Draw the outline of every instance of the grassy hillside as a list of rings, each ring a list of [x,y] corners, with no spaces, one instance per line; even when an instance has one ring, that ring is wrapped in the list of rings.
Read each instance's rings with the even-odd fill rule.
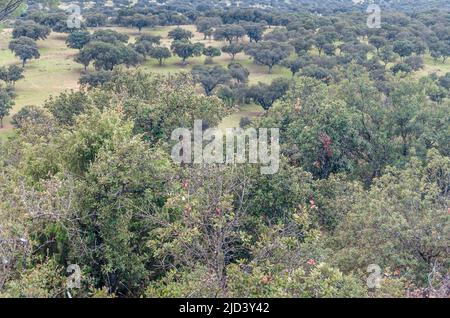
[[[66,34],[52,32],[48,39],[37,41],[41,56],[39,60],[30,60],[25,67],[25,78],[16,84],[16,90],[17,96],[11,116],[25,105],[41,105],[52,95],[56,95],[66,90],[75,90],[79,88],[78,81],[83,68],[80,64],[75,63],[73,59],[78,50],[68,48],[65,43]],[[250,70],[249,83],[253,84],[260,82],[270,83],[273,79],[281,76],[290,77],[289,69],[279,66],[274,66],[272,74],[268,73],[267,67],[255,64],[249,56],[242,53],[236,56],[235,60]],[[203,64],[205,60],[204,56],[189,59],[187,65],[182,65],[178,56],[173,56],[167,60],[163,66],[159,66],[157,60],[149,59],[138,68],[161,74],[166,74],[184,71],[189,72],[193,66]],[[3,29],[0,34],[0,66],[19,63],[18,59],[8,50],[8,44],[11,38],[11,29]],[[241,118],[245,116],[251,117],[261,113],[261,108],[253,106],[245,106],[241,110],[225,119],[221,126],[226,127],[234,127],[238,125]],[[445,64],[434,60],[429,56],[425,56],[425,69],[415,73],[418,77],[435,72],[440,75],[450,72],[450,62]],[[173,27],[157,27],[150,29],[145,29],[141,32],[162,36],[162,45],[169,47],[171,41],[167,36]],[[222,47],[226,43],[203,39],[203,35],[195,31],[195,26],[191,25],[181,26],[195,33],[193,41],[202,43],[206,46]],[[134,42],[136,37],[141,34],[135,29],[120,27],[109,28],[130,36],[130,42]],[[227,53],[213,59],[215,64],[226,66],[232,60]],[[9,116],[5,120],[5,127],[0,130],[0,135],[5,136],[6,132],[12,129]]]
[[[65,43],[66,34],[52,32],[48,39],[37,41],[41,56],[39,60],[30,60],[25,67],[24,79],[19,81],[16,85],[17,98],[11,116],[25,105],[42,105],[49,96],[58,94],[65,90],[78,89],[78,80],[83,68],[80,64],[75,63],[73,59],[78,50],[68,48]],[[250,84],[261,82],[270,83],[275,77],[291,75],[286,68],[277,66],[273,69],[272,74],[268,74],[267,67],[254,64],[249,57],[242,53],[236,56],[235,61],[240,63],[250,70]],[[164,66],[160,67],[156,60],[150,59],[138,67],[156,73],[165,74],[191,70],[194,65],[204,64],[205,56],[188,59],[188,65],[182,66],[178,57],[174,56],[167,60]],[[0,66],[13,64],[20,62],[8,49],[8,44],[11,38],[11,29],[4,29],[0,35]],[[171,40],[167,38],[168,32],[175,27],[156,27],[150,30],[146,29],[142,31],[163,37],[162,44],[169,47]],[[223,42],[204,40],[202,34],[195,32],[195,25],[182,26],[195,34],[193,41],[200,42],[204,44],[219,47],[224,46]],[[224,120],[225,125],[237,126],[241,117],[248,116],[247,106],[241,113],[234,114]],[[130,36],[130,42],[134,42],[136,37],[141,34],[135,29],[120,27],[113,27],[112,29]],[[223,53],[221,57],[214,58],[214,63],[225,66],[232,61],[230,56]],[[11,129],[9,116],[5,120],[5,127],[0,130],[0,134],[4,137],[6,132]]]

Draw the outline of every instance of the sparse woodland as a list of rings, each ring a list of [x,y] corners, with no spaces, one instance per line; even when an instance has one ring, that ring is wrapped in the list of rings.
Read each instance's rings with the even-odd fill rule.
[[[448,1],[383,2],[380,28],[367,27],[367,4],[333,0],[241,1],[240,5],[198,0],[130,3],[126,0],[52,3],[41,11],[41,1],[32,0],[1,22],[0,63],[0,297],[292,297],[301,298],[368,297],[450,297],[450,9]],[[261,175],[258,164],[177,164],[171,159],[172,131],[181,127],[192,129],[196,118],[204,121],[205,127],[280,128],[280,165],[277,174]],[[80,28],[69,28],[64,4],[82,5]],[[32,91],[42,77],[62,79],[42,96]],[[80,286],[72,287],[67,267],[74,264],[81,270]],[[51,50],[52,42],[64,47],[64,59]],[[379,270],[376,286],[371,285],[373,263]]]

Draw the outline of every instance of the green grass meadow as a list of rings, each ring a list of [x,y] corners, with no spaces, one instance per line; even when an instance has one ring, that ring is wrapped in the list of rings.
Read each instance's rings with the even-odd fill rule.
[[[40,59],[28,61],[25,67],[24,78],[16,83],[16,90],[17,96],[11,116],[26,105],[42,105],[50,96],[55,95],[67,90],[79,90],[78,80],[83,69],[81,65],[72,61],[78,50],[68,48],[65,43],[66,34],[52,32],[47,39],[38,41],[39,50],[41,55]],[[250,71],[249,84],[255,84],[259,82],[269,83],[274,79],[281,76],[290,77],[290,72],[286,67],[275,66],[269,75],[267,67],[255,64],[249,56],[241,53],[236,56],[235,61],[240,63]],[[204,64],[205,56],[188,59],[188,65],[182,65],[179,57],[173,56],[166,60],[163,66],[159,66],[157,60],[149,59],[138,68],[151,72],[162,74],[168,74],[183,71],[188,72],[196,65]],[[135,29],[120,27],[110,27],[112,29],[130,36],[130,42],[134,42],[136,37],[144,33],[162,36],[162,45],[169,47],[171,41],[167,36],[172,27],[157,27],[150,29],[145,29],[140,33]],[[0,66],[21,63],[8,49],[8,44],[11,39],[11,29],[0,27]],[[240,118],[245,116],[250,117],[258,116],[262,112],[261,108],[254,105],[245,105],[235,113],[224,119],[220,127],[222,128],[238,126]],[[417,73],[417,77],[435,72],[440,75],[450,72],[450,63],[443,64],[426,55],[425,60],[425,68]],[[193,41],[200,42],[207,46],[222,47],[226,43],[204,39],[203,35],[195,31],[195,25],[181,26],[195,33]],[[223,54],[213,59],[214,64],[226,66],[232,61],[230,55]],[[0,135],[4,137],[11,134],[10,116],[4,119],[5,127],[0,130]]]

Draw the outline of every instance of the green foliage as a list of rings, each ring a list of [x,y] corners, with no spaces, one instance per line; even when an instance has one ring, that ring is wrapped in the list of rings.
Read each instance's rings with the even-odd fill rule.
[[[66,44],[71,48],[77,49],[81,49],[91,40],[90,35],[91,34],[87,31],[79,30],[81,31],[75,31],[69,34],[66,40]]]
[[[212,62],[212,58],[215,57],[217,57],[221,55],[221,51],[220,49],[215,47],[209,46],[210,47],[206,47],[203,52],[203,55],[207,56],[207,59],[210,59],[210,62]]]
[[[401,56],[402,58],[411,55],[413,51],[413,44],[409,41],[405,40],[407,41],[399,41],[394,43],[393,47],[393,51]]]
[[[223,47],[222,47],[221,51],[228,54],[231,56],[232,60],[234,60],[236,55],[239,53],[243,52],[245,47],[244,44],[240,43],[230,43],[230,44]]]
[[[127,19],[127,25],[138,28],[139,32],[141,32],[142,28],[147,27],[154,26],[157,22],[157,17],[137,13]]]
[[[37,47],[36,42],[32,39],[28,37],[20,36],[19,38],[12,40],[9,44],[9,48],[16,56],[20,58],[22,62],[22,66],[24,67],[27,60],[32,59],[36,59],[40,58],[40,54]]]
[[[63,273],[63,268],[53,261],[51,260],[47,260],[41,264],[37,264],[33,268],[23,271],[18,279],[9,282],[6,286],[4,292],[0,292],[0,297],[13,298],[59,298],[64,296],[66,278]]]
[[[100,13],[91,13],[93,14],[89,14],[85,15],[85,22],[88,27],[97,27],[104,26],[106,23],[108,18],[107,15]]]
[[[249,55],[253,57],[256,62],[260,64],[265,65],[269,68],[269,74],[272,70],[273,66],[278,64],[285,59],[289,57],[293,50],[291,46],[286,44],[269,41],[267,42],[262,42],[255,44],[251,44],[246,48],[245,52]]]
[[[117,10],[90,8],[82,23],[94,27],[109,25],[92,33],[67,28],[68,14],[59,9],[24,11],[15,24],[10,49],[24,62],[39,56],[35,40],[45,39],[51,30],[68,33],[66,45],[80,50],[74,59],[84,66],[79,91],[65,92],[48,99],[43,106],[25,106],[12,117],[14,133],[0,140],[0,297],[378,297],[448,297],[448,281],[450,144],[449,77],[445,69],[449,51],[448,19],[444,11],[398,13],[410,6],[388,1],[382,29],[367,29],[366,20],[354,5],[333,0],[296,2],[294,6],[275,0],[270,10],[253,7],[252,0],[244,0],[242,7],[225,7],[221,2],[195,5],[175,2],[165,6],[131,7]],[[170,157],[174,128],[193,128],[194,119],[202,119],[204,129],[230,125],[246,128],[279,128],[281,152],[278,173],[262,176],[259,164],[218,165],[174,164]],[[157,75],[147,72],[154,63],[145,63],[142,70],[124,69],[153,57],[161,66],[174,53],[185,63],[190,57],[205,55],[207,65],[223,52],[240,61],[227,66],[188,66],[188,73]],[[23,68],[13,65],[0,67],[0,120],[9,115],[15,95],[12,86],[23,77]],[[80,290],[66,287],[67,264],[78,264],[83,272]],[[228,45],[192,43],[193,32],[175,26],[193,24],[208,40],[226,40]],[[129,43],[130,36],[115,31],[115,25],[143,28],[156,25],[162,27],[139,35]],[[369,264],[380,266],[380,286],[369,288]],[[20,107],[25,99],[26,82],[19,85]],[[263,76],[261,65],[274,69],[278,74]],[[167,30],[172,41],[170,50],[162,36]],[[33,80],[33,65],[27,73]],[[423,8],[423,0],[414,3]]]
[[[294,60],[287,60],[283,63],[291,72],[293,77],[294,76],[301,70],[301,68],[305,66],[305,62],[300,58],[298,58]]]
[[[319,264],[307,274],[301,269],[297,269],[290,273],[275,273],[265,272],[263,268],[253,267],[249,273],[239,267],[239,265],[232,265],[230,269],[230,291],[231,297],[284,298],[290,297],[301,298],[333,298],[366,297],[366,292],[362,283],[355,277],[344,275],[338,270],[331,267],[326,264]]]
[[[89,104],[88,96],[82,91],[78,92],[62,93],[58,97],[54,98],[52,97],[45,103],[44,108],[48,109],[49,111],[60,124],[66,125],[70,125],[74,124],[74,117],[81,114],[85,110]]]
[[[3,121],[4,117],[8,115],[14,104],[14,99],[15,95],[11,87],[0,85],[0,128],[3,128]]]
[[[225,106],[215,95],[210,97],[197,94],[192,78],[184,74],[175,75],[170,77],[156,76],[149,75],[142,72],[117,72],[111,81],[104,88],[118,98],[123,108],[124,114],[134,122],[134,132],[144,134],[144,138],[154,143],[159,142],[168,143],[173,130],[180,127],[192,128],[194,119],[202,119],[204,123],[211,127],[216,126],[227,113]]]
[[[156,36],[145,34],[136,39],[136,41],[134,47],[136,51],[144,56],[144,58],[148,55],[152,56],[156,54],[157,56],[161,55],[164,58],[168,58],[167,53],[168,49],[167,48],[159,47],[155,47],[155,45],[159,45],[161,40],[161,36]],[[161,49],[166,49],[164,50]]]
[[[250,73],[248,69],[244,67],[239,63],[235,63],[233,62],[229,64],[228,65],[228,69],[231,76],[234,79],[239,83],[247,83]]]
[[[13,115],[12,120],[12,124],[17,128],[21,128],[26,125],[33,124],[31,125],[38,124],[45,124],[49,121],[49,117],[43,108],[31,105],[27,106],[24,106],[20,111]]]
[[[24,77],[23,72],[25,71],[19,66],[14,64],[8,66],[0,67],[0,80],[2,80],[9,84],[15,85],[16,82]]]
[[[232,25],[224,25],[215,29],[214,34],[214,39],[219,41],[221,40],[225,40],[229,42],[230,45],[233,41],[237,41],[236,42],[245,35],[246,35],[246,31],[243,27],[239,25],[235,25],[231,24]]]
[[[205,39],[209,36],[210,38],[213,33],[213,28],[220,26],[222,23],[221,19],[217,17],[201,17],[197,19],[196,23],[197,31],[204,34],[204,39]]]
[[[193,37],[193,33],[188,30],[187,30],[177,27],[169,32],[168,37],[173,40],[176,41],[188,41]]]
[[[104,42],[114,44],[118,42],[127,43],[129,39],[128,35],[120,33],[114,30],[110,30],[106,29],[104,30],[98,30],[94,32],[91,36],[91,41],[93,41]]]
[[[162,66],[164,62],[164,60],[171,57],[172,55],[169,49],[165,47],[155,47],[151,49],[150,54],[151,57],[157,59],[160,66]]]
[[[12,35],[13,35],[13,38],[26,37],[33,39],[33,40],[46,39],[48,35],[49,35],[51,30],[46,26],[41,25],[36,23],[33,21],[20,21],[15,24]]]
[[[100,70],[82,74],[79,81],[80,84],[83,85],[89,86],[89,88],[92,88],[101,86],[108,82],[112,77],[112,73],[113,72],[109,71]]]
[[[173,170],[167,156],[159,151],[150,149],[139,137],[125,137],[131,133],[130,125],[125,125],[122,132],[117,131],[117,124],[110,126],[117,118],[106,118],[99,121],[100,128],[104,122],[106,126],[96,130],[101,134],[86,136],[87,132],[70,136],[70,143],[81,138],[86,140],[86,146],[96,137],[95,144],[102,148],[91,148],[88,157],[75,159],[89,160],[91,155],[95,156],[93,163],[88,169],[85,180],[79,190],[84,196],[80,203],[82,208],[80,212],[81,227],[85,229],[80,240],[87,246],[86,252],[80,254],[81,260],[87,260],[93,257],[99,261],[91,268],[92,275],[98,279],[97,284],[108,286],[109,290],[120,294],[138,292],[149,278],[148,267],[152,262],[148,257],[150,251],[146,245],[147,236],[143,233],[150,228],[151,224],[142,212],[148,207],[156,208],[165,202],[165,194],[169,189],[164,185],[172,175]],[[108,130],[114,135],[106,135]],[[81,161],[75,160],[73,165]]]
[[[182,59],[182,60],[184,64],[186,60],[191,57],[198,56],[202,55],[204,49],[204,45],[200,43],[192,43],[186,40],[176,40],[172,42],[171,46],[171,50]]]
[[[205,91],[206,95],[211,95],[214,89],[219,85],[224,84],[230,81],[231,77],[227,69],[226,69],[221,66],[208,67],[202,66],[195,66],[191,72],[195,80],[201,84]]]
[[[448,180],[450,168],[448,157],[443,157],[435,150],[431,150],[428,155],[426,165],[422,164],[417,158],[413,158],[404,170],[393,168],[388,169],[387,173],[375,181],[370,190],[361,190],[353,192],[353,201],[345,207],[347,211],[337,230],[337,234],[335,239],[339,249],[335,259],[339,267],[347,271],[373,263],[379,264],[383,268],[389,268],[398,271],[402,276],[419,281],[427,279],[426,274],[433,269],[437,270],[449,267],[445,251],[448,245],[448,234],[450,230],[448,220]]]
[[[258,85],[252,86],[248,88],[247,98],[251,98],[254,102],[262,106],[266,110],[272,107],[272,105],[286,93],[290,85],[290,81],[283,78],[277,78],[269,85],[260,82]]]
[[[258,42],[262,40],[265,28],[265,24],[247,22],[242,25],[246,32],[251,42],[253,41]]]

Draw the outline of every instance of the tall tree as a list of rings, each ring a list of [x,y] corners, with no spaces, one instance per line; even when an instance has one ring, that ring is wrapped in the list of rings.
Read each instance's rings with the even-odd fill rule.
[[[288,68],[291,72],[293,77],[300,71],[302,67],[304,67],[306,63],[305,62],[303,58],[296,58],[298,59],[289,60],[285,60],[283,63],[284,66]]]
[[[260,64],[265,65],[269,68],[269,73],[271,73],[273,66],[278,64],[285,59],[289,57],[293,50],[292,46],[282,43],[278,43],[270,41],[267,42],[253,43],[246,48],[245,51],[248,55],[252,56],[255,62]]]
[[[256,103],[258,104],[266,110],[272,107],[273,104],[286,93],[290,85],[290,81],[286,79],[282,78],[277,78],[269,85],[260,82],[257,85],[251,86],[248,89],[247,97],[252,99]]]
[[[14,95],[13,90],[9,87],[2,85],[0,85],[0,128],[3,128],[3,121],[4,117],[9,115],[10,111],[14,105]]]
[[[226,53],[230,55],[232,60],[234,60],[236,55],[242,52],[243,52],[245,47],[243,43],[232,43],[221,48],[222,52]]]
[[[89,31],[79,30],[78,30],[69,34],[67,38],[66,39],[66,43],[68,47],[76,49],[81,49],[91,40]]]
[[[169,38],[178,41],[189,40],[193,37],[193,33],[191,31],[187,30],[177,27],[169,32],[168,35]]]
[[[393,47],[393,51],[398,54],[399,54],[402,59],[412,54],[414,49],[413,45],[410,41],[406,40],[400,40],[402,41],[398,41],[394,42]]]
[[[24,36],[11,40],[9,44],[9,48],[15,55],[21,59],[22,63],[22,67],[25,67],[26,61],[32,59],[39,59],[40,55],[36,42],[32,39]]]
[[[205,39],[213,34],[213,29],[221,25],[222,23],[221,19],[218,17],[201,17],[197,19],[196,23],[197,31],[204,34],[204,41]]]
[[[32,20],[24,21],[19,21],[15,23],[14,28],[12,34],[13,38],[18,38],[22,36],[31,38],[35,40],[44,39],[49,35],[51,31],[49,27],[42,25],[38,24]]]
[[[177,40],[172,42],[171,46],[171,50],[182,59],[183,64],[186,64],[186,60],[191,57],[195,56],[199,56],[203,54],[204,45],[200,43],[192,43],[188,41],[184,40],[185,41],[179,41]]]
[[[265,24],[249,22],[247,23],[243,23],[242,26],[245,29],[246,33],[250,40],[250,42],[258,42],[262,40],[265,28]]]
[[[0,67],[0,80],[2,80],[9,84],[13,85],[14,86],[17,81],[23,78],[24,78],[23,71],[24,73],[24,69],[17,65],[14,64],[7,67],[5,65],[4,67]]]
[[[231,77],[235,79],[238,83],[243,84],[248,82],[248,78],[250,74],[249,70],[240,64],[240,63],[233,62],[228,65],[228,69]]]
[[[207,96],[211,95],[213,91],[218,85],[228,83],[231,79],[231,77],[227,69],[226,69],[221,66],[208,67],[204,66],[198,66],[198,65],[193,68],[192,73],[193,76],[196,81],[201,84],[204,89]]]
[[[153,16],[144,15],[144,14],[137,13],[128,18],[128,25],[138,28],[138,31],[141,32],[144,27],[151,27],[157,24],[157,18]]]
[[[207,46],[203,51],[203,55],[204,55],[207,57],[205,61],[205,64],[209,64],[213,62],[213,58],[221,55],[221,50],[218,48],[211,46]]]

